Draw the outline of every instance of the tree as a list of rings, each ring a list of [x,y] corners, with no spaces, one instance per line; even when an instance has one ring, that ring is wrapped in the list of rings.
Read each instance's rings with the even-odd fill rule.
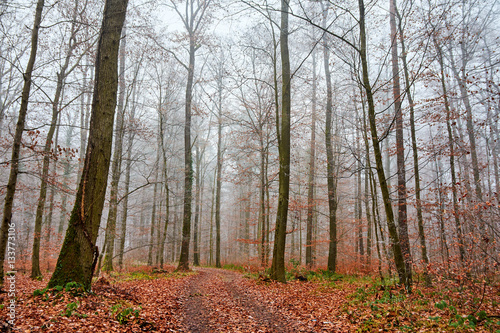
[[[105,249],[104,265],[103,270],[108,271],[114,270],[113,265],[114,248],[116,229],[116,224],[118,212],[118,190],[121,171],[124,131],[124,117],[125,109],[124,105],[126,89],[125,87],[126,37],[125,33],[126,29],[124,26],[122,33],[123,35],[120,41],[119,60],[119,75],[118,79],[119,91],[116,120],[114,146],[113,158],[111,170],[110,206],[107,219],[104,245]]]
[[[313,252],[313,221],[314,199],[315,175],[315,157],[316,143],[315,145],[316,137],[316,92],[317,88],[316,75],[316,57],[313,53],[313,71],[312,94],[312,105],[311,126],[310,149],[308,184],[307,211],[307,219],[306,226],[307,230],[306,237],[306,265],[311,269],[314,263]]]
[[[424,278],[427,286],[431,286],[431,279],[428,270],[429,259],[427,253],[427,249],[422,211],[420,176],[419,157],[417,145],[417,141],[415,121],[415,115],[413,95],[411,89],[409,70],[407,60],[407,54],[403,26],[403,20],[396,6],[394,4],[394,10],[398,17],[398,30],[402,53],[401,57],[403,65],[405,85],[405,93],[408,99],[410,115],[410,124],[411,140],[413,156],[415,191],[415,201],[417,217],[418,231],[421,250],[421,254],[424,265]]]
[[[362,84],[365,91],[368,107],[368,112],[369,124],[371,133],[373,150],[376,163],[376,168],[383,199],[386,215],[390,238],[397,271],[399,276],[400,282],[404,284],[406,289],[410,292],[411,282],[407,277],[405,263],[400,244],[399,238],[394,221],[394,215],[388,187],[383,165],[382,156],[380,146],[380,142],[377,131],[376,116],[375,107],[372,89],[370,82],[368,69],[365,18],[365,6],[363,0],[358,0],[359,10],[360,47],[359,51],[362,67]]]
[[[273,249],[273,256],[271,270],[271,278],[280,282],[286,282],[285,271],[285,257],[286,231],[288,208],[290,173],[290,135],[291,119],[290,115],[291,107],[291,85],[290,62],[288,40],[289,2],[286,0],[281,0],[280,50],[281,50],[282,81],[281,110],[281,117],[276,120],[278,138],[279,160],[279,192],[275,234],[275,241]]]
[[[337,258],[337,213],[336,180],[334,176],[335,164],[332,139],[332,113],[333,109],[332,102],[332,88],[329,54],[328,36],[325,32],[323,35],[323,54],[326,85],[327,91],[326,89],[325,128],[325,142],[327,158],[327,180],[329,215],[329,241],[328,270],[332,272],[336,272]],[[327,10],[325,10],[323,2],[321,2],[323,13],[322,27],[326,28],[326,22]]]
[[[3,286],[4,267],[5,253],[7,248],[8,230],[12,225],[12,213],[14,202],[14,197],[16,190],[17,180],[19,172],[19,162],[23,131],[24,131],[32,80],[32,74],[36,58],[38,46],[38,38],[44,4],[44,0],[38,0],[35,13],[34,26],[33,24],[31,39],[31,50],[25,73],[23,74],[24,84],[21,97],[21,104],[13,142],[12,153],[10,162],[11,166],[5,199],[3,217],[0,232],[0,287]]]
[[[211,0],[198,1],[192,0],[186,0],[186,10],[184,16],[180,11],[176,3],[172,0],[172,6],[182,21],[187,32],[189,40],[189,61],[188,66],[180,62],[187,71],[187,78],[185,100],[184,148],[184,199],[183,206],[184,208],[182,230],[181,251],[177,270],[181,271],[185,271],[189,270],[189,249],[191,230],[193,172],[192,167],[191,123],[192,113],[192,95],[194,80],[195,58],[196,52],[201,45],[199,39],[200,30],[204,21],[207,8],[209,7]]]
[[[128,0],[106,0],[103,13],[103,17],[98,46],[95,70],[95,82],[88,142],[82,174],[68,228],[57,262],[56,268],[47,286],[52,287],[70,282],[81,283],[86,290],[90,290],[92,278],[98,257],[98,250],[96,243],[105,197],[110,160],[114,117],[117,100],[118,72],[118,58],[119,42],[126,14]]]
[[[408,234],[406,194],[406,181],[405,160],[404,145],[403,120],[401,94],[399,73],[398,40],[397,36],[396,13],[397,9],[396,4],[396,0],[390,0],[390,18],[391,40],[391,53],[393,93],[395,112],[396,134],[397,175],[398,177],[398,220],[399,238],[401,245],[401,249],[404,257],[406,268],[406,274],[405,279],[409,280],[408,284],[411,283],[411,259],[410,246]]]
[[[219,65],[217,69],[217,107],[218,111],[217,120],[217,148],[216,185],[215,208],[216,245],[215,256],[216,258],[216,267],[221,268],[221,224],[220,226],[221,205],[222,172],[223,161],[222,140],[222,111],[223,69],[222,57]]]

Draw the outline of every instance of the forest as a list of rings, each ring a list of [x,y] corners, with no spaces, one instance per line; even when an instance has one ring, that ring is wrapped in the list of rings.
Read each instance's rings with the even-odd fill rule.
[[[495,0],[279,0],[5,0],[0,2],[0,190],[2,222],[0,228],[0,332],[373,332],[500,332],[500,33],[500,4]]]

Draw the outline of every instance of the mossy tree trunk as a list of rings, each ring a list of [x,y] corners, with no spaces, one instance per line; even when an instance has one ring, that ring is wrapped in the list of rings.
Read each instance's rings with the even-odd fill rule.
[[[112,144],[114,115],[117,102],[118,70],[118,54],[120,37],[126,14],[128,0],[106,0],[105,4],[96,60],[96,78],[94,90],[88,142],[83,170],[68,228],[54,272],[47,286],[52,287],[70,282],[76,282],[82,284],[86,290],[90,290],[93,273],[98,260],[98,250],[96,243],[105,199]]]

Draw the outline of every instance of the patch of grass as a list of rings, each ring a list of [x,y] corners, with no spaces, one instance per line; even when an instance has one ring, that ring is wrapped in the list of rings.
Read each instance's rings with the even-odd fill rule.
[[[69,294],[74,297],[79,296],[86,294],[86,292],[82,284],[74,282],[69,282],[64,286],[57,286],[49,289],[48,287],[41,289],[37,289],[33,292],[33,296],[35,297],[39,296],[43,298],[44,301],[48,301],[51,295],[56,297],[54,298],[58,298],[62,297],[63,291]]]
[[[142,309],[141,307],[137,308],[133,308],[133,307],[122,304],[118,303],[120,304],[117,304],[113,305],[111,309],[112,315],[121,325],[125,324],[135,319],[139,318],[139,314]]]
[[[248,270],[245,266],[241,265],[233,264],[224,264],[222,268],[227,270],[231,270],[240,272],[244,273],[248,271]]]
[[[137,270],[129,272],[111,272],[110,277],[115,281],[133,281],[150,280],[170,278],[180,278],[192,275],[197,273],[192,271],[188,272],[179,272],[173,271],[173,272],[157,270]]]

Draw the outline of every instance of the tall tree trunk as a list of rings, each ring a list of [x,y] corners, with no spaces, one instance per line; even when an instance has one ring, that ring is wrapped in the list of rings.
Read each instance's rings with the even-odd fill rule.
[[[116,224],[118,213],[118,190],[121,173],[124,131],[124,117],[125,109],[124,105],[125,97],[125,65],[126,43],[126,31],[124,27],[122,38],[120,42],[119,67],[119,76],[118,80],[119,88],[119,95],[117,107],[117,117],[115,132],[115,142],[113,156],[110,195],[110,205],[109,209],[105,235],[106,251],[103,270],[106,271],[113,271],[113,266],[114,246],[116,235]]]
[[[278,142],[279,150],[279,192],[275,234],[275,239],[273,251],[273,257],[271,269],[271,278],[280,282],[286,282],[285,271],[285,259],[286,231],[288,208],[290,173],[290,133],[291,121],[290,117],[291,103],[291,84],[290,63],[288,43],[288,29],[289,5],[288,0],[281,0],[281,21],[280,38],[282,81],[281,120],[281,129],[279,125],[276,132],[280,133]],[[279,119],[277,119],[277,125],[280,123]]]
[[[399,240],[399,238],[394,220],[394,216],[383,165],[379,139],[378,137],[374,102],[372,90],[369,78],[367,57],[366,42],[365,17],[365,8],[363,0],[358,0],[360,17],[359,21],[360,27],[360,54],[362,66],[362,80],[366,95],[368,106],[368,114],[372,140],[374,155],[376,163],[376,168],[385,208],[387,221],[395,263],[400,281],[404,285],[409,293],[411,290],[411,282],[407,277],[405,263]]]
[[[58,235],[62,235],[64,230],[65,222],[67,218],[67,208],[68,194],[69,188],[68,183],[71,170],[72,167],[69,158],[70,158],[68,153],[66,153],[65,160],[63,163],[64,167],[63,172],[63,181],[62,186],[63,190],[61,204],[61,208],[58,227],[57,231]],[[66,136],[66,147],[70,146],[73,135],[73,127],[71,126],[68,130]]]
[[[440,76],[441,86],[443,93],[444,104],[446,113],[446,122],[448,139],[450,166],[453,207],[453,213],[456,229],[457,227],[457,233],[459,252],[459,257],[462,264],[464,263],[465,257],[465,253],[463,232],[459,213],[457,181],[455,165],[455,150],[454,137],[451,124],[452,117],[452,113],[449,102],[444,69],[444,61],[441,47],[434,36],[433,39],[435,48],[437,52],[439,65],[440,65]]]
[[[21,97],[21,103],[13,141],[12,152],[10,163],[11,167],[4,202],[4,209],[0,234],[0,287],[3,287],[5,253],[7,249],[7,240],[9,236],[9,228],[17,229],[12,221],[12,212],[14,203],[14,199],[19,171],[19,161],[23,131],[24,131],[26,117],[31,87],[32,74],[35,62],[38,46],[38,36],[44,4],[44,0],[38,0],[35,13],[34,25],[32,29],[30,58],[29,58],[26,71],[23,75],[24,80],[24,84]],[[10,270],[15,271],[14,263],[9,260],[8,262]],[[9,259],[14,250],[9,248]]]
[[[165,194],[166,196],[165,201],[165,206],[166,210],[164,227],[162,235],[162,238],[160,242],[160,268],[163,268],[165,254],[164,256],[165,241],[166,242],[168,227],[170,215],[170,192],[168,178],[167,151],[164,141],[164,121],[163,116],[160,112],[160,136],[163,160],[163,166]]]
[[[189,55],[189,61],[185,101],[185,116],[184,139],[184,200],[183,207],[184,205],[182,232],[181,251],[179,262],[177,269],[179,271],[185,271],[189,270],[189,248],[191,229],[192,201],[192,190],[193,180],[191,136],[191,112],[192,96],[196,48],[195,43],[195,36],[190,32]]]
[[[329,64],[329,48],[327,35],[323,33],[323,48],[324,66],[326,85],[326,95],[325,140],[327,160],[327,185],[328,193],[329,215],[329,243],[328,266],[328,270],[332,272],[336,272],[337,260],[337,209],[336,180],[334,175],[336,166],[334,157],[332,139],[332,114],[333,110],[332,99],[332,91],[331,74]],[[323,2],[321,2],[323,13],[323,19],[322,23],[324,28],[326,28],[326,18],[327,12],[325,9]]]
[[[201,194],[200,187],[201,183],[200,178],[200,173],[201,175],[200,168],[202,155],[201,157],[199,147],[197,144],[195,158],[196,162],[196,181],[195,204],[195,213],[194,222],[193,245],[193,265],[198,266],[200,265],[198,242],[199,242],[198,237],[198,228],[200,216],[200,192]]]
[[[393,95],[395,111],[396,137],[397,170],[398,182],[398,220],[399,238],[402,252],[404,257],[406,269],[406,278],[411,284],[412,274],[412,263],[409,238],[408,234],[407,213],[407,204],[405,160],[404,145],[403,120],[401,94],[400,86],[397,30],[396,17],[397,6],[396,5],[396,0],[390,0],[390,15],[392,70]]]
[[[361,154],[361,149],[360,144],[361,138],[359,135],[359,123],[356,129],[357,135],[356,146],[356,150],[358,155],[356,179],[357,179],[356,183],[355,210],[355,219],[357,227],[357,244],[358,246],[357,251],[359,254],[359,261],[363,266],[364,262],[364,243],[363,238],[362,203],[362,182],[361,177],[362,173]],[[357,114],[357,118],[359,122],[359,117]]]
[[[307,216],[306,229],[307,227],[306,242],[306,265],[310,270],[314,264],[312,251],[313,249],[313,226],[314,204],[314,193],[315,171],[315,153],[316,111],[316,89],[317,84],[316,73],[316,55],[314,52],[312,56],[313,64],[313,71],[312,94],[311,136],[310,141],[309,171],[308,179]]]
[[[221,268],[221,234],[220,236],[221,228],[220,224],[221,202],[221,197],[222,175],[222,165],[223,161],[222,152],[222,109],[222,105],[219,105],[218,124],[218,132],[217,155],[216,187],[215,206],[215,215],[216,239],[215,243],[216,243],[215,255],[216,267]]]
[[[152,211],[151,217],[150,232],[148,251],[148,260],[147,262],[149,266],[152,266],[153,262],[154,234],[155,230],[156,218],[157,193],[158,189],[158,175],[159,163],[161,144],[162,143],[158,142],[158,147],[155,168],[155,182],[153,194]],[[158,137],[158,141],[162,140]]]
[[[127,152],[125,170],[124,189],[124,193],[122,210],[122,214],[120,224],[120,233],[118,255],[118,265],[121,270],[123,267],[123,261],[125,249],[126,232],[127,228],[128,208],[128,197],[130,185],[131,170],[132,160],[132,150],[135,134],[134,130],[131,128],[129,130],[127,146]],[[128,123],[133,125],[135,112],[134,113],[135,105],[133,105],[131,115]],[[168,205],[167,207],[167,222],[168,220]],[[168,191],[167,193],[167,206],[168,204]],[[163,253],[161,246],[160,253]]]
[[[260,238],[260,249],[261,267],[267,267],[266,254],[266,228],[265,226],[266,220],[265,193],[267,184],[266,173],[265,167],[266,167],[265,161],[266,157],[266,150],[264,149],[263,134],[263,126],[261,123],[260,134],[260,191],[259,214]]]
[[[472,112],[472,107],[470,103],[469,95],[467,89],[467,82],[466,65],[462,64],[460,70],[455,66],[454,57],[450,49],[451,68],[455,78],[458,83],[461,98],[466,110],[466,129],[469,141],[473,175],[476,199],[479,203],[483,202],[479,165],[477,154],[475,133]],[[483,246],[486,235],[486,227],[480,210],[477,210],[476,212],[482,238]],[[467,57],[465,47],[462,42],[461,49],[463,58]]]
[[[45,244],[44,251],[44,257],[47,264],[47,272],[51,271],[50,270],[50,262],[49,258],[50,252],[50,244],[52,236],[52,228],[54,212],[55,204],[55,197],[56,187],[52,186],[50,190],[49,199],[50,199],[48,212],[44,222],[46,231],[45,239],[44,240]],[[57,160],[52,165],[52,173],[51,177],[57,177]],[[59,135],[59,131],[60,127],[58,126],[55,134],[55,138],[54,147],[58,147]],[[60,118],[60,114],[59,112],[58,123],[60,124],[61,119]]]
[[[57,73],[57,81],[55,94],[52,103],[52,115],[50,127],[46,139],[43,152],[42,173],[41,177],[40,192],[36,212],[34,237],[32,255],[32,261],[31,278],[36,279],[41,278],[42,274],[41,274],[39,258],[40,258],[40,247],[42,224],[46,200],[48,175],[49,176],[50,161],[53,139],[56,129],[60,111],[59,104],[65,81],[70,60],[72,56],[74,48],[76,47],[74,40],[76,32],[75,29],[75,22],[72,25],[72,32],[65,59],[59,73]],[[73,18],[75,21],[78,3],[77,1],[75,8],[75,13]]]
[[[215,198],[216,186],[217,172],[217,168],[215,168],[214,173],[214,178],[212,188],[212,198],[211,202],[210,221],[209,242],[209,266],[213,265],[213,232],[214,216]]]
[[[118,53],[120,37],[126,14],[128,0],[106,0],[97,54],[94,95],[92,105],[92,114],[86,155],[82,175],[69,225],[57,263],[56,269],[47,286],[52,287],[70,282],[76,282],[82,284],[86,290],[90,289],[92,278],[98,257],[98,250],[96,243],[105,197],[111,153],[114,117],[117,99],[118,71]]]
[[[431,278],[428,271],[429,260],[427,253],[426,239],[424,229],[421,198],[420,173],[418,152],[417,143],[415,123],[414,104],[411,88],[405,43],[402,19],[396,7],[395,11],[398,16],[398,27],[399,35],[402,51],[402,58],[405,82],[405,92],[408,100],[410,111],[410,127],[413,158],[414,169],[415,189],[415,200],[417,215],[417,220],[421,252],[422,260],[424,265],[423,269],[425,282],[427,286],[431,286]]]

